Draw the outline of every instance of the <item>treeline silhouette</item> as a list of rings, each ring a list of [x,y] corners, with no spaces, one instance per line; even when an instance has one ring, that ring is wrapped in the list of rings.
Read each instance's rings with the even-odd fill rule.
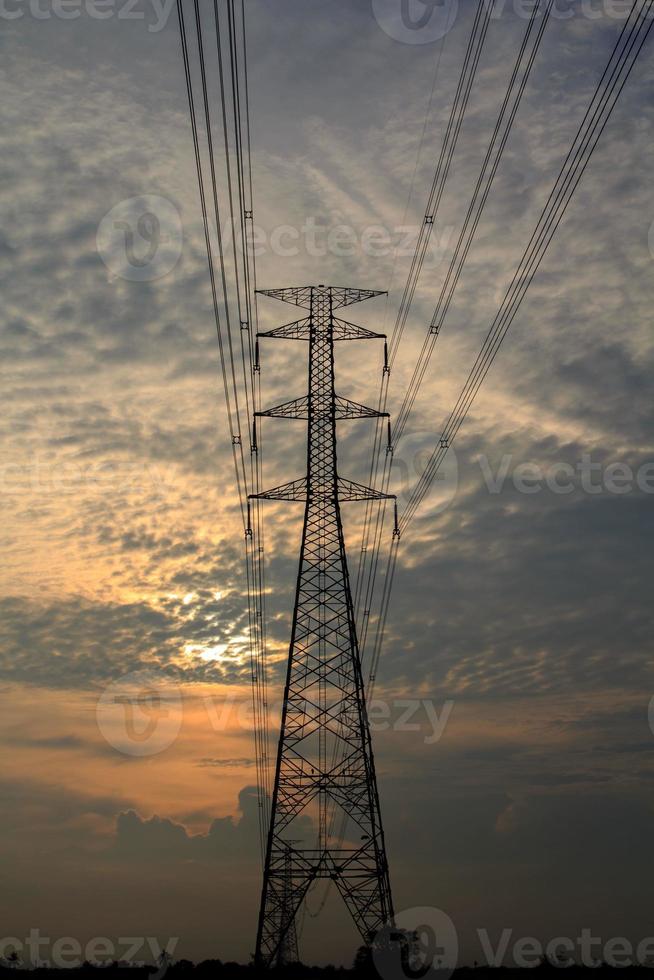
[[[546,960],[531,968],[492,967],[481,965],[457,968],[453,973],[449,970],[427,969],[403,969],[398,962],[393,974],[381,978],[366,951],[359,951],[352,967],[309,966],[299,963],[264,970],[254,966],[212,959],[196,963],[183,959],[164,965],[138,965],[118,961],[100,965],[87,963],[75,967],[59,968],[44,966],[33,967],[18,961],[0,963],[0,980],[18,980],[17,974],[29,975],[38,980],[125,980],[125,972],[129,972],[130,980],[175,980],[253,980],[263,977],[293,980],[403,980],[482,980],[487,976],[495,980],[560,980],[562,972],[567,980],[603,980],[619,971],[623,980],[638,980],[652,977],[652,967],[640,965],[615,968],[602,963],[592,968],[578,965],[558,966]]]

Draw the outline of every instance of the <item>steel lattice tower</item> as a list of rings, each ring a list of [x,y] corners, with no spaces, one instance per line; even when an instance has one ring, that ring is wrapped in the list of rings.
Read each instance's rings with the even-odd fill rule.
[[[334,310],[380,294],[374,291],[320,286],[260,291],[264,294],[308,310],[308,316],[258,336],[303,340],[309,343],[308,394],[258,414],[264,416],[307,420],[307,476],[258,495],[262,499],[305,501],[304,522],[265,865],[255,960],[262,966],[282,962],[295,946],[295,916],[308,890],[318,878],[334,881],[366,944],[393,916],[390,884],[340,510],[342,501],[382,499],[388,496],[338,476],[336,420],[378,417],[381,413],[336,395],[334,385],[334,342],[338,340],[365,340],[384,336],[334,317]],[[306,840],[307,828],[317,826],[317,839]]]

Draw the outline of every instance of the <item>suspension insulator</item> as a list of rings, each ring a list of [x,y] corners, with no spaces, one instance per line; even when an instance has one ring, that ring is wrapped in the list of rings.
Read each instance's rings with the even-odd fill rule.
[[[393,538],[400,538],[400,533],[398,516],[398,512],[397,499],[394,504],[394,523]]]
[[[390,369],[388,361],[388,345],[386,340],[384,343],[384,363],[383,374],[390,374]]]
[[[390,455],[393,451],[391,435],[391,424],[390,417],[387,421],[387,442],[386,453]]]
[[[257,432],[256,416],[254,416],[253,421],[252,436],[251,453],[258,453]]]
[[[255,343],[255,355],[253,369],[256,373],[260,372],[259,344],[258,338]]]

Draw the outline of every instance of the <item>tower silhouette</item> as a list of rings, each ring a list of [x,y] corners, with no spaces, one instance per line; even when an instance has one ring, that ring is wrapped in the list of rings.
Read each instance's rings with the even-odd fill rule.
[[[293,858],[291,846],[296,841],[288,841],[285,857],[285,873],[284,886],[285,892],[282,900],[286,919],[282,922],[281,937],[276,959],[279,966],[287,966],[298,962],[299,958],[297,933],[295,917],[293,910],[293,881],[292,877],[293,865]]]
[[[295,916],[310,887],[318,878],[334,881],[366,944],[394,916],[390,884],[340,509],[341,502],[389,498],[371,489],[337,475],[337,421],[386,415],[335,394],[334,384],[334,341],[386,338],[334,316],[335,310],[381,294],[372,290],[318,286],[259,291],[308,311],[308,316],[258,336],[309,341],[308,393],[257,415],[307,420],[307,475],[257,495],[261,499],[306,502],[265,864],[255,960],[262,966],[285,961],[291,948],[296,956]]]

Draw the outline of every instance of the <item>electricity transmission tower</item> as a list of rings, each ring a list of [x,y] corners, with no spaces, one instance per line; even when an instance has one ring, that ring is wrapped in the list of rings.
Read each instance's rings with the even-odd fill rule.
[[[309,311],[308,316],[258,336],[302,340],[309,342],[308,394],[257,414],[307,420],[307,476],[254,496],[263,499],[306,502],[264,874],[256,952],[258,965],[282,964],[291,951],[297,957],[295,916],[310,887],[318,879],[334,881],[366,944],[393,917],[393,908],[343,532],[340,507],[342,501],[382,500],[390,496],[338,476],[336,421],[343,419],[374,418],[384,414],[337,395],[334,388],[334,341],[363,340],[385,336],[333,317],[335,310],[380,294],[374,291],[322,286],[265,290],[260,292]]]

